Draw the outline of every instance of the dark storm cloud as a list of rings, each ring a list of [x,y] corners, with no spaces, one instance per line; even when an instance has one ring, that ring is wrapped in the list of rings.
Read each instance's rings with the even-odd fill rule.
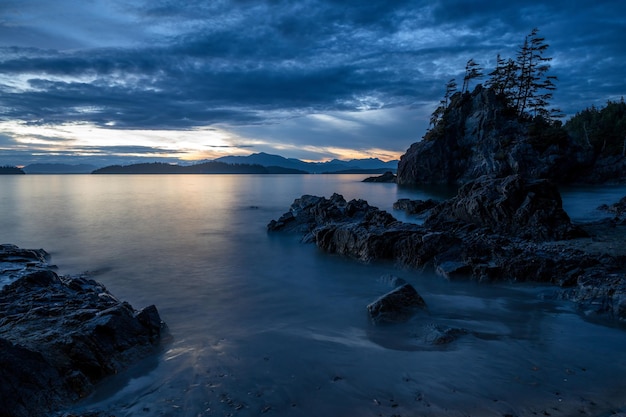
[[[569,113],[623,94],[626,89],[623,73],[626,62],[624,3],[617,1],[501,1],[343,0],[288,0],[152,1],[111,2],[101,10],[82,2],[75,14],[83,19],[74,21],[58,11],[67,7],[64,2],[27,1],[2,3],[0,10],[7,17],[0,22],[0,120],[19,120],[35,124],[89,122],[110,128],[139,129],[187,129],[215,124],[238,126],[262,126],[275,137],[292,136],[294,145],[334,142],[338,146],[381,147],[373,135],[345,134],[315,139],[316,120],[302,119],[300,127],[313,129],[296,136],[294,117],[330,112],[412,107],[426,113],[441,97],[446,80],[455,77],[460,80],[466,60],[473,57],[489,71],[497,53],[513,58],[525,35],[535,26],[550,45],[549,54],[554,57],[552,73],[560,78],[553,103]],[[409,122],[391,118],[398,126],[387,126],[393,150],[420,138],[427,119],[423,117],[412,133]],[[361,120],[360,128],[386,138],[382,125],[371,126]],[[20,20],[20,9],[42,16],[39,21]],[[24,34],[30,29],[37,40],[45,35],[48,41],[28,43]],[[238,129],[253,137],[252,129]]]

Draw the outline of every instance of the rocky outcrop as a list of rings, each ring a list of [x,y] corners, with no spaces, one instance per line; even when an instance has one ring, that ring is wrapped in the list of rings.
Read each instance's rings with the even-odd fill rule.
[[[405,283],[379,298],[367,306],[367,310],[373,323],[377,324],[384,323],[394,323],[406,321],[419,310],[426,309],[426,303],[412,285]]]
[[[540,121],[520,119],[507,106],[503,98],[479,85],[473,92],[454,95],[440,122],[424,136],[423,140],[412,144],[398,163],[397,184],[404,185],[447,183],[461,184],[485,175],[500,177],[516,174],[528,179],[550,179],[560,183],[578,181],[585,182],[593,176],[590,170],[594,163],[593,150],[576,145],[565,132]]]
[[[302,233],[306,242],[312,242],[327,252],[343,254],[362,261],[391,260],[408,267],[430,267],[446,278],[453,279],[461,277],[484,281],[504,280],[514,282],[530,281],[550,283],[559,287],[563,296],[578,303],[582,311],[626,321],[623,297],[626,257],[616,252],[608,252],[595,235],[596,225],[581,227],[573,226],[561,206],[560,196],[553,185],[546,181],[525,181],[519,175],[501,179],[482,178],[463,187],[457,196],[435,207],[423,225],[409,224],[397,221],[389,214],[358,200],[347,202],[339,195],[335,194],[330,198],[307,196],[295,200],[289,212],[267,226],[270,231],[292,230]],[[626,232],[621,225],[613,224],[614,234],[626,244]],[[621,247],[612,242],[612,246]]]
[[[396,181],[396,176],[393,172],[389,171],[388,171],[383,174],[379,176],[373,177],[369,177],[363,180],[362,182],[367,182],[386,183],[395,183]]]
[[[561,197],[555,185],[545,180],[524,180],[519,174],[503,178],[496,179],[484,176],[461,187],[456,196],[438,205],[431,212],[424,224],[428,227],[439,230],[462,227],[469,224],[488,229],[493,233],[533,240],[560,240],[585,236],[585,232],[573,225],[567,213],[563,210]]]
[[[424,200],[398,199],[393,205],[393,210],[401,210],[405,211],[408,215],[420,215],[437,206],[439,202],[432,199]]]
[[[604,204],[598,207],[599,210],[608,212],[613,214],[617,217],[623,217],[626,213],[626,197],[624,197],[617,202],[610,205]]]
[[[580,173],[580,178],[578,182],[593,184],[621,184],[626,183],[626,157],[622,155],[613,155],[609,156],[599,157],[593,160],[593,163],[585,167]]]
[[[46,266],[47,253],[42,250],[25,250],[12,245],[0,245],[0,277],[4,283],[10,282],[0,290],[0,415],[19,417],[39,416],[58,409],[90,394],[94,389],[94,385],[107,376],[120,372],[134,362],[154,352],[161,340],[165,327],[154,305],[136,312],[128,303],[117,300],[103,285],[85,276],[58,276],[51,268]]]

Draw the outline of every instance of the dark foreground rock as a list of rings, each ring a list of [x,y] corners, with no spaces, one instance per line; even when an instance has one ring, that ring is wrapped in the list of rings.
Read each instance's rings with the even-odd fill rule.
[[[267,226],[269,231],[291,231],[303,234],[303,241],[312,242],[325,251],[344,255],[363,261],[392,260],[405,267],[432,268],[446,278],[470,278],[479,281],[540,282],[558,285],[560,296],[576,302],[584,314],[626,321],[626,255],[618,249],[626,245],[626,226],[615,223],[573,225],[561,206],[560,196],[555,186],[547,181],[526,181],[518,175],[499,179],[484,177],[466,184],[457,196],[435,207],[423,225],[401,223],[386,212],[370,206],[363,200],[345,201],[342,196],[335,194],[330,198],[304,196],[294,201],[289,212]],[[613,236],[608,242],[606,235]]]
[[[419,310],[426,308],[426,303],[412,285],[406,283],[382,296],[367,306],[367,310],[372,321],[377,324],[382,323],[393,323],[406,321]]]
[[[130,304],[118,300],[101,284],[84,276],[59,276],[45,264],[47,254],[42,250],[25,250],[12,245],[0,245],[0,280],[12,282],[0,289],[0,416],[25,417],[44,415],[85,397],[94,390],[94,385],[105,377],[122,371],[132,363],[155,352],[165,328],[157,310],[153,305],[136,312]]]

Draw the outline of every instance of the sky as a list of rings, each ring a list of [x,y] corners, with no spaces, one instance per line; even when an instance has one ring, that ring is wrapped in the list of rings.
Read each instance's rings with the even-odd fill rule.
[[[569,116],[592,105],[601,106],[626,94],[626,3],[621,0],[481,1],[449,0],[85,0],[1,0],[0,5],[0,165],[26,165],[38,162],[105,165],[155,161],[189,163],[226,156],[264,152],[311,161],[376,157],[385,160],[396,159],[425,134],[430,116],[445,92],[445,83],[453,77],[461,84],[466,61],[472,57],[488,72],[494,67],[497,54],[513,58],[526,35],[536,26],[549,47],[546,55],[553,58],[549,74],[559,77],[552,104]]]

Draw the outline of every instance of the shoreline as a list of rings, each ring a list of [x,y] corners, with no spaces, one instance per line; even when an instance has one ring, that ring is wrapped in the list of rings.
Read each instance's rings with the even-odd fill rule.
[[[0,414],[15,417],[29,417],[33,415],[45,415],[68,406],[94,392],[96,385],[106,377],[123,371],[136,362],[155,353],[166,333],[166,328],[154,304],[139,310],[113,296],[104,286],[85,275],[71,276],[59,276],[48,262],[50,258],[44,249],[22,249],[12,244],[2,244],[0,248],[0,274],[9,282],[0,289],[0,399]]]
[[[573,301],[583,315],[626,324],[626,255],[619,250],[626,247],[626,223],[618,218],[599,222],[574,224],[563,210],[556,186],[546,181],[525,181],[517,175],[500,179],[483,177],[460,188],[458,194],[429,210],[424,224],[401,223],[391,215],[361,200],[345,201],[342,196],[336,194],[329,198],[304,195],[294,201],[289,210],[278,219],[270,222],[267,227],[269,232],[289,232],[303,235],[302,241],[315,244],[327,253],[336,253],[365,262],[381,260],[392,261],[409,268],[431,268],[446,279],[468,279],[480,282],[532,282],[553,284],[560,297]]]

